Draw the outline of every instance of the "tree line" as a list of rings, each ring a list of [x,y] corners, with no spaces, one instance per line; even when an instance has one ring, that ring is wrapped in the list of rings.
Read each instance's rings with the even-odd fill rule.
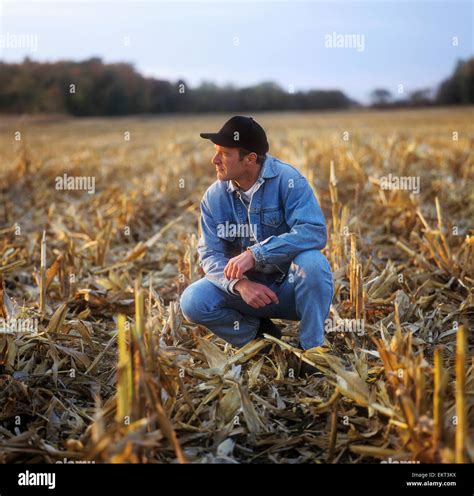
[[[41,63],[25,59],[22,63],[14,64],[0,63],[0,113],[68,113],[76,116],[119,115],[150,113],[230,111],[235,110],[243,111],[288,110],[346,108],[356,103],[337,90],[327,91],[288,92],[271,81],[241,89],[230,86],[221,87],[206,81],[196,88],[190,88],[183,79],[175,82],[144,77],[136,71],[132,65],[125,63],[106,64],[99,58],[92,58],[81,62],[63,61],[51,63]]]
[[[221,87],[207,81],[195,88],[189,87],[183,79],[174,82],[141,76],[130,63],[105,63],[99,58],[95,57],[80,62],[66,61],[47,63],[36,62],[27,58],[21,63],[0,63],[0,113],[65,113],[77,116],[152,114],[182,112],[186,113],[220,111],[310,110],[341,109],[360,106],[358,102],[354,101],[338,90],[327,90],[291,91],[291,88],[284,89],[273,82],[266,82],[244,88],[237,88],[231,85]],[[387,89],[377,89],[372,92],[372,99],[375,106],[434,104],[459,104],[474,103],[474,58],[466,61],[459,60],[453,75],[442,83],[435,95],[430,95],[428,90],[418,90],[410,94],[408,99],[395,100]]]
[[[474,57],[464,61],[461,59],[457,61],[456,66],[452,75],[446,79],[435,89],[427,88],[417,89],[409,93],[409,96],[396,98],[389,90],[382,88],[375,89],[371,92],[372,106],[377,107],[393,107],[416,106],[445,105],[459,105],[474,104]]]

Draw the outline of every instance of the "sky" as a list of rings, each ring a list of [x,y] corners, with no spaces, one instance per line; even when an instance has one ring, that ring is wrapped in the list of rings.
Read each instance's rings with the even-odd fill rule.
[[[205,81],[242,87],[273,80],[287,90],[336,89],[363,103],[367,103],[373,88],[386,88],[399,98],[416,89],[434,88],[453,71],[457,60],[474,56],[473,28],[474,24],[473,1],[321,1],[208,1],[79,1],[42,1],[0,0],[0,61],[21,62],[25,56],[38,61],[77,60],[98,56],[105,62],[129,61],[142,74],[172,81],[182,78],[193,87]],[[14,45],[20,34],[26,39],[20,47]],[[330,42],[342,40],[342,46],[330,46]]]

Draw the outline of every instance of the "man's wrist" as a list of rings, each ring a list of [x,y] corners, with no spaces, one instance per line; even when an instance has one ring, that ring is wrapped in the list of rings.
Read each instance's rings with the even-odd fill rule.
[[[252,257],[254,264],[254,268],[257,264],[257,261],[254,253],[250,247],[248,247],[247,246],[246,251],[249,252]]]
[[[265,262],[264,255],[263,257],[262,251],[262,247],[261,249],[260,243],[257,243],[247,248],[251,253],[254,260],[254,268],[257,268],[262,266]]]
[[[233,289],[234,291],[239,292],[238,289],[240,286],[241,288],[244,282],[245,284],[247,280],[248,282],[248,278],[246,278],[245,275],[243,279],[241,279],[234,284]]]

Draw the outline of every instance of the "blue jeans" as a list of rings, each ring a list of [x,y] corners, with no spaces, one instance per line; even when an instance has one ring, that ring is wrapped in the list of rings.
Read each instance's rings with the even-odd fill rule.
[[[284,280],[279,284],[270,277],[266,285],[278,295],[279,304],[271,303],[261,308],[256,309],[248,305],[240,295],[231,295],[205,278],[198,280],[186,288],[182,294],[180,301],[181,310],[186,319],[193,323],[205,326],[218,336],[238,348],[255,338],[261,318],[273,318],[300,321],[299,337],[302,348],[306,349],[323,345],[324,339],[324,323],[328,316],[333,294],[333,280],[329,263],[324,255],[318,250],[305,250],[295,256]]]

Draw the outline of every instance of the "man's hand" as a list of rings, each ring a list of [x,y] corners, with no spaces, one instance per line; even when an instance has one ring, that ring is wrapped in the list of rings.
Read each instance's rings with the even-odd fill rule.
[[[251,251],[247,250],[239,255],[230,259],[224,269],[224,275],[229,279],[242,279],[245,272],[255,267],[255,260]]]
[[[241,296],[244,301],[250,306],[254,308],[261,308],[271,303],[279,304],[278,296],[269,288],[262,284],[246,279],[242,279],[235,284],[234,288]]]

